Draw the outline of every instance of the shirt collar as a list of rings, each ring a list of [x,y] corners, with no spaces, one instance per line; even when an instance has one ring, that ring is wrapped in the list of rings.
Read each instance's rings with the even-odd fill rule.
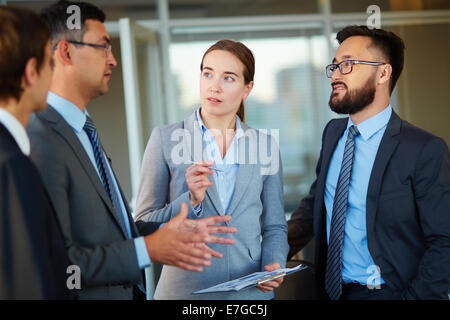
[[[202,131],[203,136],[208,129],[207,128],[204,124],[201,118],[200,113],[201,108],[198,108],[196,111],[196,116],[198,124]],[[240,138],[243,134],[242,126],[241,125],[241,121],[239,117],[239,116],[236,115],[236,131],[235,138]]]
[[[392,112],[392,108],[389,104],[384,110],[357,125],[358,130],[360,133],[362,138],[367,141],[376,133],[387,125],[391,116]],[[347,126],[347,131],[350,126],[354,125],[354,124],[349,116],[349,120]]]
[[[54,93],[49,91],[47,98],[47,103],[53,107],[77,133],[83,130],[84,125],[86,121],[86,116],[89,116],[86,107],[83,112],[75,105],[71,102],[60,96]]]
[[[0,121],[10,133],[18,145],[21,150],[26,156],[30,156],[30,141],[25,129],[22,125],[13,115],[3,108],[0,107]]]

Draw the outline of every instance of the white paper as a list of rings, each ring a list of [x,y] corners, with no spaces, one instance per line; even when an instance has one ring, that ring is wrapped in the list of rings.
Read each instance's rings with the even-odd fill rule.
[[[268,272],[256,272],[240,278],[222,283],[205,289],[193,292],[193,294],[211,293],[216,292],[221,292],[238,291],[247,288],[253,287],[257,285],[261,281],[265,278],[278,275],[283,276],[282,274],[288,275],[295,272],[302,270],[307,267],[301,264],[300,264],[297,266],[292,268],[288,268],[280,269],[274,271]]]

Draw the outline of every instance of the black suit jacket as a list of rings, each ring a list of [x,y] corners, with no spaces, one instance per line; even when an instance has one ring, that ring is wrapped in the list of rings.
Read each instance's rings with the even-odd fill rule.
[[[398,298],[415,299],[448,299],[450,267],[450,162],[449,149],[443,140],[402,120],[393,112],[379,147],[370,177],[366,202],[366,220],[368,249],[375,263],[380,269],[381,275],[389,287],[395,291]],[[316,170],[317,177],[312,185],[309,193],[301,202],[288,223],[289,232],[290,256],[298,251],[314,236],[317,289],[322,299],[327,297],[324,289],[327,248],[324,197],[324,190],[330,161],[338,141],[347,127],[348,118],[331,120],[325,128],[322,139],[322,147]]]
[[[66,285],[68,260],[60,228],[56,220],[55,214],[37,170],[30,160],[22,152],[13,137],[4,126],[0,123],[0,300],[7,299],[64,299],[72,297]]]
[[[78,299],[120,299],[124,300],[133,299],[137,290],[133,290],[134,285],[143,284],[143,273],[138,264],[134,240],[127,238],[126,232],[122,227],[117,213],[89,157],[72,128],[56,110],[49,105],[46,110],[31,115],[27,129],[31,142],[31,159],[38,168],[57,214],[57,218],[62,227],[62,231],[70,262],[80,267],[81,271],[81,290],[75,290]],[[126,199],[122,193],[122,198],[126,208],[133,238],[142,235],[133,221]],[[150,233],[157,229],[160,223],[147,223],[146,233]]]

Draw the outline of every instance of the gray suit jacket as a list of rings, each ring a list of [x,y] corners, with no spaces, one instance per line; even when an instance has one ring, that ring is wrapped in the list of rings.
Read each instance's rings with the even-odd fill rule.
[[[71,263],[79,266],[81,270],[81,290],[75,290],[80,299],[133,299],[132,285],[143,283],[143,275],[139,268],[133,240],[127,238],[119,223],[118,217],[108,196],[88,156],[79,140],[67,122],[50,105],[45,111],[31,116],[27,129],[31,142],[31,158],[39,170],[56,212],[62,230],[65,243]],[[139,236],[138,232],[127,207],[133,237]]]
[[[264,270],[265,265],[277,262],[284,268],[289,247],[287,243],[287,225],[284,211],[281,162],[277,146],[272,137],[242,124],[245,134],[238,139],[239,157],[245,156],[246,161],[240,161],[235,189],[228,211],[224,212],[214,181],[214,176],[208,176],[214,184],[207,189],[200,216],[196,216],[189,203],[189,192],[185,179],[186,169],[192,164],[188,162],[202,160],[202,139],[195,113],[180,123],[154,128],[144,155],[140,186],[137,199],[136,220],[166,222],[175,216],[180,209],[181,202],[186,202],[189,207],[189,218],[194,219],[227,214],[232,216],[232,221],[226,224],[238,228],[238,233],[225,235],[236,240],[234,245],[222,245],[210,244],[211,248],[224,254],[222,259],[213,258],[212,265],[200,273],[186,271],[170,266],[164,266],[155,294],[155,299],[273,299],[273,292],[265,294],[255,288],[249,289],[236,293],[197,295],[191,295],[191,292],[246,275],[253,272]],[[271,153],[266,151],[267,144]],[[264,156],[258,156],[259,150]]]

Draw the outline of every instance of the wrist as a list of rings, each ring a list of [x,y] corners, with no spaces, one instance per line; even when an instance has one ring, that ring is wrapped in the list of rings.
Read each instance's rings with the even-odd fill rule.
[[[193,208],[197,207],[200,203],[200,201],[196,200],[192,194],[193,193],[189,192],[189,200],[192,208]]]
[[[150,259],[154,259],[154,255],[153,248],[152,243],[153,245],[153,234],[149,234],[151,235],[144,236],[144,241],[146,249]]]

